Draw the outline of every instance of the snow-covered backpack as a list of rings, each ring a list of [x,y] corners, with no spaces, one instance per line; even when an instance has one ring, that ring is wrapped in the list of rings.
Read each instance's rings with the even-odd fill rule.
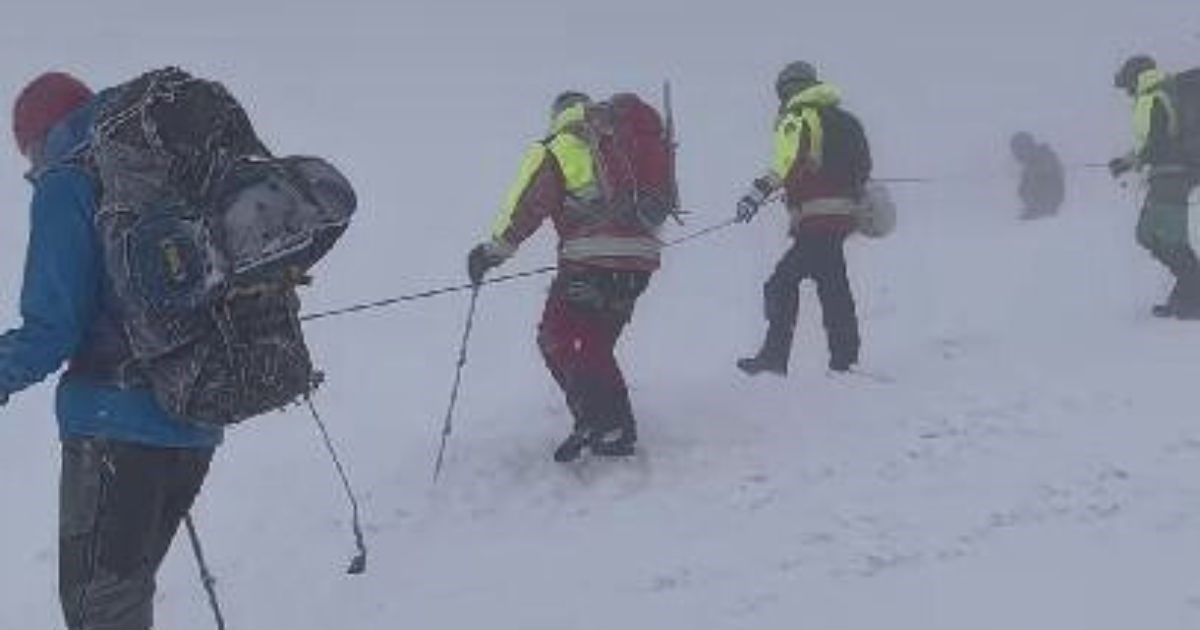
[[[350,183],[326,161],[307,157],[274,158],[258,138],[243,108],[221,84],[200,79],[174,67],[146,73],[104,95],[93,126],[86,162],[95,175],[100,192],[96,222],[102,242],[105,266],[134,363],[167,411],[181,420],[208,425],[227,425],[276,409],[311,393],[319,381],[300,327],[297,286],[307,282],[307,271],[344,232],[357,203]]]
[[[653,233],[671,216],[677,216],[679,204],[675,174],[673,130],[669,111],[667,125],[657,110],[634,94],[622,93],[613,96],[607,100],[589,105],[586,110],[585,123],[596,169],[596,175],[606,206],[618,214],[618,220],[633,223]],[[669,107],[669,97],[663,107]]]
[[[1200,68],[1196,68],[1173,75],[1167,87],[1177,118],[1180,147],[1185,159],[1193,165],[1200,168]]]

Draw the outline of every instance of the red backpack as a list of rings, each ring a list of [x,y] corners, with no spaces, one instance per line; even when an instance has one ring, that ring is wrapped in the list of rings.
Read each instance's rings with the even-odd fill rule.
[[[608,206],[618,213],[618,219],[634,219],[649,231],[657,230],[669,216],[678,216],[678,195],[675,176],[673,132],[669,112],[667,125],[657,110],[634,94],[616,94],[606,101],[589,106],[587,116],[598,180]]]

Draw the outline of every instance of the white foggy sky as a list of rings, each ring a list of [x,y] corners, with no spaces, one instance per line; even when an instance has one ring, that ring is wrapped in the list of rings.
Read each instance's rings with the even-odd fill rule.
[[[404,226],[386,224],[397,232],[477,233],[502,196],[522,147],[543,130],[546,102],[561,88],[655,90],[664,76],[675,82],[683,147],[681,168],[689,199],[725,203],[763,163],[773,102],[770,83],[780,64],[797,57],[811,60],[845,90],[848,103],[866,120],[883,175],[926,175],[1002,165],[1004,140],[1013,129],[1025,127],[1059,144],[1069,160],[1100,161],[1125,145],[1128,132],[1123,100],[1108,87],[1115,64],[1132,51],[1149,51],[1173,66],[1200,65],[1200,12],[1190,0],[1142,2],[1012,0],[992,3],[943,0],[719,3],[610,0],[606,2],[252,2],[219,0],[201,3],[107,1],[102,3],[45,1],[10,3],[0,24],[0,92],[10,99],[27,79],[48,67],[71,69],[98,85],[112,84],[151,66],[175,63],[225,81],[246,101],[259,128],[282,151],[324,151],[356,168],[366,198],[395,213],[438,205],[438,212],[410,211]],[[0,169],[10,174],[0,186],[0,207],[23,208],[27,197],[15,151],[0,151]],[[15,223],[5,218],[0,296],[11,296]]]

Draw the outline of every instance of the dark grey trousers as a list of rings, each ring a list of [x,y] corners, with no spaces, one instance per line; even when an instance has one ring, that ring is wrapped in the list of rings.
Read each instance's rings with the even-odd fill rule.
[[[1189,233],[1189,195],[1200,179],[1197,175],[1185,172],[1170,171],[1157,174],[1152,172],[1149,182],[1149,187],[1137,227],[1137,241],[1174,275],[1176,283],[1167,303],[1176,308],[1200,314],[1200,260],[1190,244]]]
[[[844,247],[845,235],[803,231],[794,235],[794,244],[778,263],[773,273],[764,286],[764,312],[769,325],[767,334],[759,356],[785,366],[790,356],[794,331],[798,316],[801,281],[810,278],[814,280],[822,310],[824,327],[826,331],[831,366],[850,366],[859,360],[860,340],[856,307],[847,275]]]
[[[158,448],[96,439],[71,439],[63,442],[60,487],[59,590],[66,623],[70,630],[149,630],[153,625],[153,600],[156,574],[179,525],[203,484],[214,450]]]

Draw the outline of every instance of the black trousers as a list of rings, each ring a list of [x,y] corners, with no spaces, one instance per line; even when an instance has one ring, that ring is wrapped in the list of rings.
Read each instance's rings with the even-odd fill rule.
[[[206,476],[214,450],[156,448],[96,439],[73,439],[63,442],[60,487],[59,589],[62,608],[69,630],[147,630],[153,626],[153,601],[156,573],[184,516],[188,512]]]
[[[858,361],[860,342],[855,303],[847,276],[844,252],[845,234],[801,230],[794,234],[794,243],[778,263],[773,273],[764,285],[764,312],[769,325],[760,356],[785,367],[790,355],[799,306],[799,285],[806,279],[814,279],[823,314],[823,322],[826,332],[831,366],[850,366]]]

